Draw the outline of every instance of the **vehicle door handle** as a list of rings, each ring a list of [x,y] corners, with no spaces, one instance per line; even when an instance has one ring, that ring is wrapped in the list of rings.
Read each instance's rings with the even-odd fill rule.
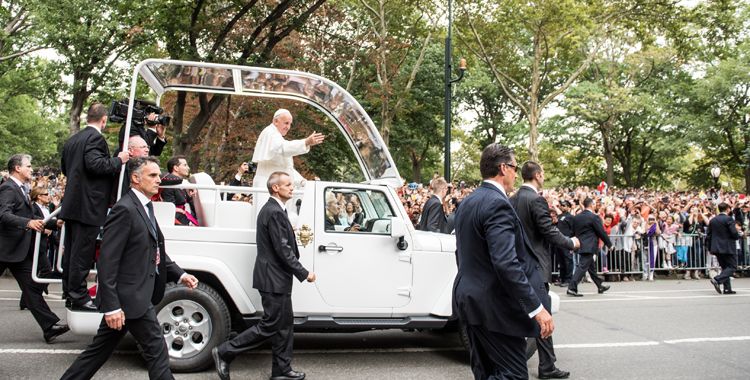
[[[329,245],[321,245],[318,247],[318,251],[321,252],[326,252],[330,254],[330,252],[334,252],[339,253],[343,251],[343,247],[339,246],[334,243],[329,243]]]

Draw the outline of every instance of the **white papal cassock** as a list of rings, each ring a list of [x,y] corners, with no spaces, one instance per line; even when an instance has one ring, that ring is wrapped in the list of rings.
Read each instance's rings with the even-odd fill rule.
[[[253,187],[257,187],[266,188],[266,183],[270,175],[276,171],[282,171],[288,173],[291,177],[296,188],[300,188],[305,179],[299,172],[294,169],[293,158],[295,156],[307,153],[310,149],[305,143],[305,139],[287,141],[279,132],[275,126],[272,124],[263,129],[259,137],[253,154],[252,161],[257,164],[256,172],[253,181]]]

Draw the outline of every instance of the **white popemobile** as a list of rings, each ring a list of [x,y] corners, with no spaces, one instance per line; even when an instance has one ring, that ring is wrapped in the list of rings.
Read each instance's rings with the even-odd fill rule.
[[[403,184],[393,159],[370,118],[358,102],[337,84],[316,75],[295,71],[184,61],[150,59],[140,63],[134,70],[130,95],[131,106],[125,126],[127,134],[130,127],[137,84],[145,82],[157,96],[157,104],[166,91],[198,92],[295,100],[313,106],[328,116],[345,138],[357,159],[365,181],[361,183],[308,181],[288,204],[290,210],[298,212],[290,217],[297,233],[301,264],[318,275],[315,284],[295,282],[293,296],[295,331],[356,331],[383,329],[461,331],[453,317],[451,296],[456,267],[455,236],[414,230],[394,189]],[[193,371],[205,369],[212,364],[210,349],[227,339],[231,330],[240,330],[260,319],[262,311],[259,293],[253,288],[252,275],[256,255],[255,234],[256,205],[224,200],[226,193],[266,193],[264,188],[219,186],[206,173],[196,173],[190,177],[191,184],[177,187],[196,189],[195,204],[201,227],[173,226],[175,207],[172,203],[155,202],[155,212],[166,241],[166,249],[172,259],[200,280],[198,288],[191,291],[181,285],[168,285],[164,299],[156,308],[170,354],[172,370]],[[326,201],[340,195],[357,198],[365,214],[360,232],[324,228]],[[101,320],[101,314],[68,311],[67,318],[73,333],[94,335]],[[554,312],[559,306],[559,298],[552,292]],[[39,283],[60,281],[35,278]]]

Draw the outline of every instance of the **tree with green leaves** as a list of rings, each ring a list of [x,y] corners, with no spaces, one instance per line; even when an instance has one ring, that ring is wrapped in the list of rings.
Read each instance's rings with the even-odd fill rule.
[[[666,0],[646,2],[636,0],[584,2],[572,0],[509,1],[474,0],[464,4],[457,23],[464,43],[489,69],[495,81],[528,122],[528,149],[531,159],[538,159],[539,124],[543,111],[568,89],[589,66],[610,34],[615,31],[645,28],[647,21],[659,20],[663,23],[678,14],[675,2]]]

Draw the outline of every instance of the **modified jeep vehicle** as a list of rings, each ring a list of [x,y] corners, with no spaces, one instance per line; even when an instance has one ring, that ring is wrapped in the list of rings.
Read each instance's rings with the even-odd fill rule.
[[[157,103],[167,91],[203,92],[294,100],[313,106],[329,118],[348,142],[365,179],[363,183],[345,183],[310,181],[289,201],[290,218],[297,234],[301,264],[318,275],[315,283],[296,283],[292,292],[296,331],[360,331],[374,329],[434,330],[457,326],[451,307],[452,284],[456,273],[455,236],[415,230],[394,188],[403,184],[392,158],[373,122],[358,102],[340,86],[324,78],[306,73],[276,69],[156,59],[140,62],[134,71],[131,88],[129,113],[124,127],[128,136],[137,85],[145,83],[157,94]],[[173,260],[200,280],[198,288],[191,291],[181,285],[170,284],[156,311],[169,349],[172,369],[176,371],[197,371],[212,365],[210,349],[227,339],[232,330],[242,330],[262,317],[260,294],[253,288],[252,277],[256,254],[255,220],[261,205],[227,200],[227,193],[268,194],[265,188],[220,186],[207,173],[195,173],[188,184],[175,186],[195,190],[195,210],[201,227],[174,226],[175,205],[167,202],[155,202],[155,212],[166,241],[166,249]],[[344,230],[338,226],[326,228],[326,201],[343,197],[357,201],[364,216],[359,231]],[[69,311],[66,317],[74,333],[94,335],[102,314]],[[554,295],[554,309],[560,300]],[[41,283],[55,280],[36,279]]]

